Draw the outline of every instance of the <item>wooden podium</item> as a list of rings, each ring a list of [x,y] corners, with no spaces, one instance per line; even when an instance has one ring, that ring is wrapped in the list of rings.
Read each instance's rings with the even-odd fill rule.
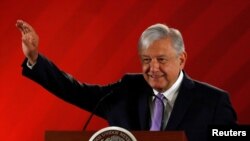
[[[131,132],[135,137],[137,140],[138,141],[187,141],[185,134],[183,131],[161,131],[157,132],[141,131],[131,131]],[[94,131],[46,131],[45,134],[45,141],[89,141],[90,137],[96,132]]]

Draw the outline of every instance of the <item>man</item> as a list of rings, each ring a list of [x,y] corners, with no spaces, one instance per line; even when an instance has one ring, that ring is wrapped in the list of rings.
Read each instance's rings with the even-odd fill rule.
[[[33,80],[55,95],[66,101],[90,112],[94,111],[95,106],[99,104],[95,114],[107,120],[111,126],[119,126],[131,130],[149,130],[153,131],[164,130],[184,130],[189,140],[192,141],[196,140],[199,141],[206,140],[207,130],[207,126],[218,124],[227,125],[236,124],[236,114],[230,102],[228,95],[225,91],[204,83],[191,79],[183,70],[187,58],[182,37],[179,31],[162,24],[155,24],[146,29],[141,35],[138,46],[138,52],[141,59],[143,74],[127,74],[117,82],[106,86],[92,85],[87,85],[76,80],[71,76],[57,68],[52,62],[38,52],[38,36],[30,25],[24,21],[18,20],[17,25],[22,34],[22,46],[23,52],[26,58],[23,64],[23,75]]]

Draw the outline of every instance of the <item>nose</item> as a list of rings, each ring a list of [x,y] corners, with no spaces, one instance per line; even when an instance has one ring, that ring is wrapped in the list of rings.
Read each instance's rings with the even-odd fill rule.
[[[159,71],[159,61],[158,63],[157,59],[152,59],[150,63],[150,70],[151,72],[155,72]]]

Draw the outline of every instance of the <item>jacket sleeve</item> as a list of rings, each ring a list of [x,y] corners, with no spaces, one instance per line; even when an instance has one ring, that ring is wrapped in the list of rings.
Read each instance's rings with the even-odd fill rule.
[[[237,115],[234,109],[233,108],[229,98],[229,94],[227,93],[222,93],[222,94],[219,100],[218,101],[216,108],[215,115],[213,121],[214,124],[221,125],[225,125],[223,124],[228,125],[226,124],[232,125],[236,125],[237,123]]]
[[[23,68],[22,73],[25,76],[36,82],[53,94],[58,97],[64,100],[65,101],[77,106],[90,112],[92,112],[97,104],[101,98],[108,94],[112,92],[112,90],[119,86],[120,82],[119,82],[105,86],[94,85],[90,85],[82,83],[76,80],[70,75],[58,69],[53,63],[42,55],[40,53],[35,66],[31,69],[26,66],[27,59],[25,59],[22,65]],[[105,113],[101,111],[97,111],[97,115],[102,117],[105,118]]]

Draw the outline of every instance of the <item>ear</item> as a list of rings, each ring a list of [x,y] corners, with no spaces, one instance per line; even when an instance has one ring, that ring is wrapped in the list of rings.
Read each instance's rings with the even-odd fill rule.
[[[183,69],[185,65],[185,63],[187,59],[187,53],[185,51],[179,55],[179,60],[181,61],[179,61],[181,69]]]

